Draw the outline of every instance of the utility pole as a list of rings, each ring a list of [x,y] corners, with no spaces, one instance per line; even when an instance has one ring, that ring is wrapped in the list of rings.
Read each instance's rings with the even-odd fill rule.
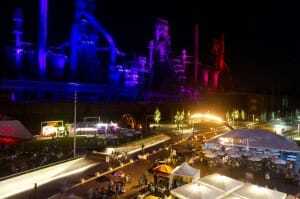
[[[73,143],[73,155],[75,159],[76,156],[76,136],[77,120],[77,92],[75,89],[74,94],[74,128]]]

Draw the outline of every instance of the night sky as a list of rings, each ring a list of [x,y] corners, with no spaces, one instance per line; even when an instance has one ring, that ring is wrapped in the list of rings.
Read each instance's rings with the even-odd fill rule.
[[[262,92],[273,89],[277,93],[300,94],[298,86],[298,74],[300,63],[299,50],[300,40],[300,19],[299,6],[291,1],[240,1],[229,3],[229,1],[171,1],[159,0],[145,1],[141,0],[129,1],[97,0],[97,6],[95,10],[95,14],[99,20],[109,31],[114,37],[119,48],[128,53],[145,53],[148,42],[151,38],[154,20],[158,17],[163,17],[169,20],[171,27],[173,52],[178,52],[182,48],[187,48],[191,53],[193,49],[193,24],[200,23],[200,37],[201,59],[204,60],[207,55],[212,38],[223,32],[225,33],[225,46],[226,60],[231,72],[235,88],[251,89]],[[25,39],[33,42],[37,40],[38,0],[10,0],[0,5],[0,49],[11,41],[11,17],[15,7],[23,8],[25,19]],[[73,7],[72,0],[49,0],[49,45],[61,44],[69,35],[73,14]]]

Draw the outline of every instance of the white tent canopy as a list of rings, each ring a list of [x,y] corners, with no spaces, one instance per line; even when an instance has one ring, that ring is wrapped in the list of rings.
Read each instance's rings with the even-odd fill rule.
[[[245,199],[243,198],[232,194],[223,198],[221,199]]]
[[[204,177],[199,180],[199,182],[208,186],[212,186],[215,188],[225,192],[231,192],[237,189],[242,187],[244,184],[243,182],[236,180],[232,178],[215,173],[216,174],[209,175]]]
[[[224,192],[217,189],[215,189],[199,183],[191,183],[182,186],[175,189],[171,190],[171,194],[176,197],[182,199],[213,199],[220,198],[224,193]]]
[[[235,192],[234,191],[234,195],[238,196],[242,198],[253,199],[284,199],[288,196],[286,195],[288,194],[273,190],[255,185],[251,184],[247,184]]]
[[[207,176],[200,179],[196,182],[190,183],[182,186],[175,189],[171,190],[171,194],[176,197],[180,199],[241,199],[286,199],[287,195],[288,194],[251,184],[246,184],[240,181],[218,174],[213,174],[208,176]]]
[[[174,176],[188,177],[191,178],[191,181],[195,181],[199,179],[200,177],[200,170],[194,168],[189,165],[189,164],[185,162],[175,168],[172,172],[170,176],[170,180],[169,185],[171,188],[171,184],[172,186]]]
[[[182,164],[178,166],[173,170],[171,175],[182,176],[187,176],[200,178],[200,172],[199,170],[192,167],[189,164],[185,162],[183,163]]]
[[[215,147],[215,145],[220,145],[234,147],[242,147],[250,149],[254,149],[262,152],[268,150],[280,152],[287,152],[300,153],[300,149],[296,142],[289,140],[282,136],[276,134],[269,131],[258,129],[237,129],[223,134],[219,136],[212,139],[205,143],[206,148],[210,149]]]

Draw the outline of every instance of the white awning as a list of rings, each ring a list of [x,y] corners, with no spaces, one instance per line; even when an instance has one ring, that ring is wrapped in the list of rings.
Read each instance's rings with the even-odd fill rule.
[[[216,174],[209,175],[204,177],[199,180],[199,182],[206,185],[211,186],[217,189],[221,190],[225,192],[231,192],[243,186],[244,184],[243,182],[236,180],[232,178],[215,173]]]
[[[176,197],[180,199],[286,199],[287,194],[285,193],[251,184],[246,184],[242,182],[216,173],[202,178],[195,182],[184,185],[175,189],[171,190],[171,194]]]
[[[192,167],[187,163],[185,162],[183,163],[179,166],[178,166],[172,171],[171,175],[176,176],[181,176],[200,177],[199,174],[200,171],[199,170]]]
[[[287,196],[287,194],[282,192],[277,191],[251,184],[247,184],[233,193],[235,194],[233,195],[239,196],[243,198],[252,199],[285,199]]]
[[[171,194],[181,199],[213,199],[220,198],[222,195],[223,197],[224,192],[202,184],[200,183],[192,183],[181,186],[175,189],[171,190]]]

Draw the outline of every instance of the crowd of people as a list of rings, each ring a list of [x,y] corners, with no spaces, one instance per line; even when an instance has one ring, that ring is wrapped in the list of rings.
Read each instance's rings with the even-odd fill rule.
[[[18,173],[32,169],[38,168],[45,165],[68,159],[73,157],[73,137],[64,137],[62,138],[53,138],[45,140],[34,140],[16,144],[12,145],[8,145],[0,146],[0,178],[13,174]],[[104,150],[105,147],[110,146],[116,146],[120,145],[139,139],[141,136],[146,137],[152,135],[152,133],[143,133],[143,135],[140,133],[133,133],[128,137],[127,135],[119,134],[112,138],[108,137],[100,137],[96,136],[92,137],[77,136],[77,154],[86,154],[93,151],[93,150],[100,151]]]
[[[216,153],[216,157],[207,155],[207,151],[202,151],[199,155],[200,164],[206,166],[212,170],[216,169],[225,171],[229,176],[233,176],[243,181],[267,187],[271,189],[279,190],[291,194],[297,195],[300,189],[300,169],[295,169],[295,162],[291,161],[285,161],[272,157],[258,158],[261,157],[257,154],[250,157],[245,155],[249,152],[246,152],[244,156],[241,150],[242,155],[231,155],[226,153],[224,149],[220,149],[222,150]]]
[[[126,173],[119,172],[115,172],[114,174],[103,177],[97,179],[101,186],[95,187],[91,187],[88,191],[87,196],[88,194],[88,199],[107,199],[116,198],[121,194],[125,192],[125,186],[130,180],[130,176],[125,174]]]
[[[26,171],[32,169],[38,168],[45,165],[68,159],[73,157],[73,138],[58,138],[60,139],[40,140],[35,140],[11,146],[7,146],[2,148],[0,154],[0,177],[8,176],[9,175]],[[78,153],[81,154],[85,153],[90,150],[103,148],[103,140],[94,140],[87,138],[82,138],[78,140]]]
[[[206,157],[205,150],[204,151],[199,143],[203,143],[203,138],[199,138],[193,139],[184,148],[190,148],[189,145],[196,150],[189,150],[189,152],[185,152],[186,150],[177,149],[177,164],[184,160],[178,157],[184,156],[189,158],[184,158],[185,160],[190,162],[197,167],[202,169],[203,174],[211,171],[215,172],[217,171],[242,181],[260,185],[272,189],[287,192],[291,196],[295,198],[300,198],[300,169],[296,169],[294,161],[282,161],[279,165],[274,159],[265,157],[260,160],[243,155],[237,156],[232,155],[232,157],[226,154],[225,148],[221,149],[219,153],[214,158],[210,157]],[[159,188],[163,183],[160,182],[153,185],[150,183],[145,192],[148,193],[152,193],[157,196],[163,197],[167,191],[162,194],[158,194],[163,189]],[[175,188],[183,184],[179,180],[177,186],[177,181]],[[179,155],[183,153],[189,155]],[[172,162],[168,162],[172,164]],[[161,186],[164,187],[168,186]]]

